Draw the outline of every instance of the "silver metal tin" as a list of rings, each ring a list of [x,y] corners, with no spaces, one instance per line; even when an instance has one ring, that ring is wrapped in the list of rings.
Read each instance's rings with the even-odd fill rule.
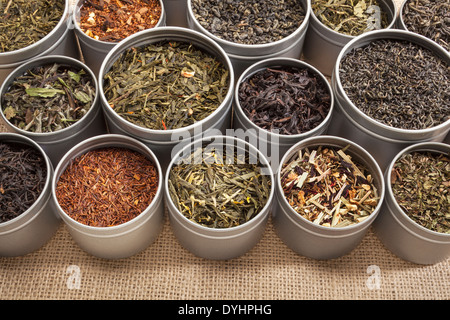
[[[340,62],[345,55],[354,48],[365,46],[371,42],[380,39],[388,39],[407,40],[422,46],[431,50],[438,56],[442,58],[446,63],[450,65],[450,53],[438,45],[433,41],[422,36],[408,31],[400,30],[382,30],[378,31],[373,31],[369,33],[358,37],[349,42],[343,49],[338,57],[331,81],[331,85],[335,94],[335,108],[332,121],[329,128],[328,134],[339,136],[353,140],[358,143],[373,155],[378,162],[383,172],[388,166],[392,159],[399,151],[412,144],[431,141],[442,142],[450,130],[450,120],[431,128],[416,130],[410,130],[391,127],[383,124],[371,118],[358,109],[347,96],[341,84],[339,73],[339,66]]]
[[[187,0],[161,0],[163,1],[166,14],[166,26],[175,26],[188,28],[187,19]]]
[[[164,171],[175,153],[184,145],[203,136],[214,135],[221,133],[225,133],[225,130],[231,126],[231,111],[234,83],[234,72],[230,61],[223,49],[209,38],[195,31],[186,28],[176,27],[160,27],[140,32],[119,43],[114,49],[109,52],[101,67],[99,80],[100,92],[100,99],[108,127],[111,133],[124,134],[135,138],[143,142],[153,150],[158,158]],[[170,130],[155,130],[138,126],[126,120],[117,114],[109,105],[103,91],[103,78],[117,58],[128,48],[158,42],[167,39],[178,41],[189,42],[196,46],[205,50],[219,59],[229,69],[230,81],[229,90],[220,106],[206,118],[192,125],[182,128]]]
[[[174,234],[181,245],[196,256],[213,260],[226,260],[238,257],[246,253],[254,247],[260,240],[265,230],[272,206],[274,193],[273,177],[273,173],[267,160],[255,147],[242,140],[235,137],[227,136],[212,136],[191,143],[181,150],[172,160],[168,168],[165,179],[165,199],[168,210],[170,223]],[[181,159],[183,155],[188,155],[199,147],[212,147],[214,146],[220,147],[225,146],[240,153],[247,150],[251,158],[260,160],[263,167],[263,173],[271,176],[271,190],[268,201],[264,208],[253,218],[247,222],[239,226],[223,229],[205,227],[201,225],[189,220],[183,215],[178,210],[171,199],[168,189],[168,178],[170,173],[170,169]]]
[[[206,30],[195,18],[192,8],[192,4],[191,0],[187,0],[187,7],[188,13],[187,20],[189,28],[198,31],[212,39],[220,45],[225,51],[229,57],[233,65],[237,77],[247,68],[258,61],[278,57],[283,57],[300,58],[306,33],[308,29],[311,6],[310,0],[300,0],[305,10],[305,18],[301,25],[290,35],[280,40],[269,43],[253,45],[249,45],[236,43],[222,39]]]
[[[19,134],[13,133],[0,133],[0,142],[17,143],[27,145],[39,151],[45,159],[47,170],[46,182],[42,191],[35,203],[27,210],[15,218],[6,222],[0,223],[0,256],[22,256],[37,250],[47,243],[54,235],[61,223],[61,221],[51,200],[51,180],[53,176],[53,166],[45,153],[39,145],[31,139]]]
[[[56,168],[51,184],[52,198],[59,214],[66,225],[71,236],[81,249],[94,256],[105,259],[116,259],[127,258],[140,252],[152,244],[160,232],[164,221],[163,178],[162,171],[158,160],[152,151],[140,142],[132,138],[121,135],[110,134],[106,134],[87,139],[73,147],[62,159]],[[59,178],[70,163],[77,157],[90,151],[102,147],[120,147],[127,148],[142,153],[152,160],[157,167],[159,180],[157,193],[151,203],[140,215],[125,223],[116,226],[108,227],[96,227],[88,226],[77,221],[68,216],[59,205],[56,196],[56,189]]]
[[[55,56],[45,56],[33,59],[22,65],[13,71],[5,80],[3,84],[0,88],[0,119],[8,131],[17,133],[29,137],[40,145],[49,157],[54,167],[55,167],[64,154],[74,145],[92,136],[106,133],[107,130],[102,110],[99,103],[99,96],[98,83],[96,78],[92,71],[84,64],[76,59],[64,56]],[[7,120],[2,110],[1,104],[3,95],[7,92],[9,87],[13,82],[16,77],[21,75],[32,67],[44,65],[48,63],[57,63],[74,66],[85,70],[91,77],[96,91],[96,95],[91,107],[85,116],[69,127],[57,131],[45,133],[36,133],[20,129]]]
[[[310,24],[306,33],[303,49],[303,55],[306,61],[316,67],[326,76],[331,76],[334,67],[338,56],[343,47],[351,40],[356,37],[337,32],[324,25],[315,15],[312,9],[311,10]],[[386,29],[390,29],[395,27],[395,21],[397,14],[397,8],[393,0],[380,0],[380,5],[387,14],[390,22]]]
[[[103,61],[109,52],[114,48],[117,43],[97,40],[87,35],[81,30],[80,25],[80,9],[86,0],[78,0],[74,9],[72,15],[71,19],[73,20],[75,30],[75,34],[78,38],[82,54],[85,62],[93,71],[97,76],[99,75],[101,64],[102,66]],[[154,28],[166,25],[166,14],[164,5],[164,1],[160,0],[161,10],[161,14],[160,18],[158,22]]]
[[[302,140],[291,148],[284,156],[276,175],[275,188],[276,207],[274,208],[272,219],[276,232],[282,241],[291,249],[298,254],[311,258],[321,260],[332,259],[340,257],[349,253],[359,245],[369,228],[376,218],[380,210],[384,196],[385,189],[383,175],[377,163],[369,153],[352,141],[332,136],[316,136]],[[288,161],[298,151],[308,147],[326,146],[333,147],[344,147],[350,145],[346,152],[355,160],[365,165],[367,169],[371,172],[375,182],[374,183],[380,197],[379,203],[369,217],[360,223],[351,226],[339,228],[322,226],[307,220],[298,214],[290,205],[284,196],[281,184],[281,171],[282,165]]]
[[[12,71],[24,63],[31,59],[43,56],[52,55],[65,55],[71,57],[77,57],[76,44],[70,18],[71,11],[70,4],[70,0],[65,0],[65,7],[62,18],[52,31],[43,38],[35,43],[31,45],[21,49],[8,52],[4,52],[0,53],[0,85],[10,73]]]
[[[235,88],[234,101],[234,112],[233,123],[236,134],[242,131],[248,139],[248,141],[252,141],[255,146],[258,145],[261,152],[267,149],[265,156],[271,160],[273,172],[277,171],[279,162],[288,149],[298,142],[306,138],[313,136],[321,135],[326,133],[331,120],[334,106],[334,96],[330,85],[327,79],[315,68],[309,64],[297,59],[282,57],[263,60],[254,64],[245,70],[238,80]],[[296,67],[300,69],[306,68],[316,73],[327,87],[331,100],[330,109],[327,116],[320,125],[310,131],[299,134],[291,135],[284,135],[270,132],[255,125],[246,115],[242,109],[239,100],[239,89],[241,84],[247,79],[263,69],[270,67],[279,67],[284,66]]]
[[[385,173],[386,193],[385,200],[380,213],[373,225],[375,233],[387,249],[404,260],[418,264],[434,264],[445,260],[450,257],[450,234],[439,233],[421,226],[408,217],[398,204],[393,193],[391,183],[391,172],[396,161],[402,156],[409,153],[419,151],[448,154],[450,153],[450,145],[437,142],[425,142],[412,145],[400,151],[392,161],[388,169]]]

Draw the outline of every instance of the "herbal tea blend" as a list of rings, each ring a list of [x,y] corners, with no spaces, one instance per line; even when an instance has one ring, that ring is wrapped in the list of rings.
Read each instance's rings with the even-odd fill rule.
[[[440,58],[430,50],[405,40],[383,39],[374,41],[363,47],[353,49],[341,59],[339,74],[343,90],[356,107],[368,116],[383,124],[397,128],[414,130],[430,128],[450,120],[450,69],[446,62]]]
[[[19,216],[31,207],[39,197],[43,190],[46,182],[47,170],[45,159],[39,151],[32,147],[18,143],[0,142],[0,223],[6,222]]]
[[[307,68],[283,67],[275,67],[261,70],[244,80],[239,86],[239,102],[244,112],[249,119],[258,126],[269,131],[285,135],[300,134],[311,130],[318,126],[326,118],[331,106],[331,96],[326,85],[319,75]]]
[[[127,49],[114,63],[111,68],[105,75],[104,93],[107,100],[113,110],[125,119],[139,126],[156,130],[167,130],[185,127],[193,124],[205,118],[215,111],[222,103],[229,89],[230,81],[229,72],[223,63],[208,53],[187,42],[162,41],[144,46]]]
[[[170,171],[168,185],[171,198],[176,207],[186,218],[206,227],[217,228],[228,228],[241,225],[255,217],[267,203],[271,188],[270,176],[263,174],[260,162],[254,164],[250,163],[248,156],[244,159],[238,158],[235,153],[233,161],[227,161],[225,155],[214,150],[210,151],[200,147],[196,152],[192,153],[186,164],[182,162],[173,166]],[[199,153],[204,153],[200,164],[195,159]]]
[[[418,224],[433,231],[450,234],[450,159],[448,154],[436,154],[428,152],[412,152],[401,156],[394,164],[391,174],[391,185],[394,196],[398,204],[409,217]]]
[[[402,14],[402,19],[405,25],[408,30],[422,35],[433,40],[450,52],[450,1],[446,0],[442,1],[430,0],[407,0],[403,7]]]
[[[97,40],[109,42],[117,42],[139,31],[154,28],[160,19],[162,11],[161,5],[159,0],[123,0],[119,1],[105,0],[86,0],[80,8],[80,29],[87,35]]]
[[[363,165],[353,160],[346,152],[347,147],[340,149],[330,147],[320,146],[316,148],[307,148],[301,150],[283,165],[281,173],[281,184],[286,199],[293,209],[305,219],[318,225],[330,227],[345,227],[359,223],[370,216],[377,206],[380,199],[371,174]]]
[[[0,2],[0,52],[7,52],[21,49],[31,45],[42,39],[54,29],[61,19],[65,8],[65,0],[36,0],[32,1],[26,0],[5,0]]]
[[[59,178],[56,188],[56,197],[63,211],[75,220],[86,225],[98,227],[106,227],[120,225],[133,219],[145,210],[150,204],[156,195],[159,179],[156,166],[144,155],[130,149],[115,147],[106,147],[89,151],[73,160]]]
[[[50,63],[42,66],[34,67],[23,74],[16,77],[11,85],[2,97],[2,110],[7,120],[17,127],[26,131],[38,133],[54,132],[68,127],[78,121],[89,111],[95,98],[96,90],[92,77],[84,70],[77,67],[56,63]]]
[[[337,32],[352,36],[357,36],[366,32],[385,28],[389,25],[387,14],[382,8],[378,0],[312,0],[311,6],[315,15],[324,25]]]
[[[302,5],[300,0],[279,0],[271,1],[259,0],[251,1],[229,0],[225,1],[211,0],[192,0],[192,10],[196,19],[200,25],[214,35],[228,41],[243,44],[261,44],[274,42],[282,39],[290,35],[301,25],[305,18],[305,10]]]

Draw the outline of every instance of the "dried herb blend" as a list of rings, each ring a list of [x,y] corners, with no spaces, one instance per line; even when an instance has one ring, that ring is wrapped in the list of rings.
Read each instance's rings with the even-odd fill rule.
[[[307,68],[280,67],[262,69],[245,80],[239,85],[239,102],[246,116],[255,124],[263,129],[285,135],[300,134],[311,130],[320,125],[329,113],[331,106],[331,95],[326,85],[319,75]]]
[[[40,133],[54,132],[71,126],[83,117],[90,109],[95,99],[96,91],[95,84],[92,78],[84,69],[57,63],[52,63],[30,69],[22,75],[16,77],[6,92],[2,95],[2,110],[7,120],[20,129],[31,132]]]
[[[108,147],[89,151],[71,162],[59,178],[56,188],[56,197],[63,211],[75,220],[86,225],[98,227],[106,227],[119,225],[129,221],[136,217],[148,207],[156,195],[159,179],[157,169],[153,162],[140,153],[129,149],[114,147]]]
[[[402,19],[407,29],[408,30],[422,35],[433,40],[450,52],[450,1],[446,0],[442,1],[430,0],[407,0],[403,7],[402,15]]]
[[[450,159],[448,154],[436,154],[428,152],[413,152],[402,155],[394,164],[391,174],[391,185],[394,196],[398,204],[409,217],[418,224],[433,231],[450,234]]]
[[[251,1],[229,0],[225,1],[213,0],[192,0],[192,10],[195,18],[203,28],[218,37],[231,42],[243,44],[261,44],[274,42],[282,39],[288,36],[300,27],[305,18],[305,10],[302,5],[300,0],[281,0],[269,1],[259,0]]]
[[[252,164],[248,158],[238,158],[235,153],[233,161],[226,160],[226,152],[209,151],[200,147],[196,152],[192,153],[188,161],[174,165],[170,171],[168,185],[171,198],[178,210],[187,218],[201,225],[212,228],[228,228],[241,225],[255,217],[263,208],[266,204],[270,195],[271,185],[270,176],[261,173],[261,163]],[[195,160],[200,154],[204,153],[200,164]]]
[[[162,13],[162,8],[159,0],[90,0],[86,0],[80,8],[80,20],[79,25],[81,30],[87,35],[97,40],[108,42],[117,42],[139,31],[155,27],[159,21]]]
[[[230,81],[229,71],[223,63],[210,54],[186,42],[163,41],[144,46],[128,49],[115,61],[111,68],[104,76],[104,91],[106,99],[115,112],[128,121],[142,127],[157,130],[167,130],[185,127],[193,124],[205,118],[214,112],[222,103],[229,89]]]
[[[357,36],[369,31],[377,30],[385,28],[389,25],[388,17],[387,14],[380,5],[380,2],[376,0],[312,0],[312,10],[317,18],[326,26],[335,31],[344,34],[352,36]]]
[[[39,151],[32,147],[18,143],[0,142],[0,223],[6,222],[19,216],[31,207],[42,193],[46,182],[47,170],[45,159]]]
[[[10,0],[0,2],[0,52],[7,52],[21,49],[31,45],[42,39],[54,29],[61,19],[63,15],[65,7],[65,0],[36,0],[32,1],[26,0]]]
[[[308,148],[298,151],[287,163],[283,164],[281,175],[281,184],[286,199],[293,209],[305,219],[318,225],[330,227],[344,227],[353,225],[361,222],[372,214],[378,204],[380,199],[371,174],[362,164],[352,160],[350,155],[345,152],[347,148],[339,149],[323,146],[315,148]]]
[[[424,129],[433,127],[450,120],[450,69],[446,62],[429,50],[411,42],[400,40],[383,39],[374,41],[363,47],[353,49],[342,58],[339,73],[343,90],[355,106],[368,116],[386,125],[403,129]]]

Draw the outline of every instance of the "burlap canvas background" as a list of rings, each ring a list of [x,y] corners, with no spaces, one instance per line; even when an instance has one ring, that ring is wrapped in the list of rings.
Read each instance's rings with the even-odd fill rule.
[[[406,299],[450,300],[450,259],[434,265],[423,266],[403,261],[385,248],[371,230],[356,249],[344,257],[326,261],[319,261],[303,257],[290,250],[277,236],[270,221],[260,242],[246,254],[230,261],[212,261],[196,257],[182,247],[174,236],[166,215],[166,222],[157,240],[144,251],[130,258],[114,261],[96,258],[82,251],[72,239],[63,223],[52,239],[38,251],[22,257],[0,258],[0,299],[40,300],[47,299],[161,299],[281,299],[285,300],[316,299],[326,300],[335,299],[386,299],[391,300]],[[74,274],[80,280],[76,284],[73,280]],[[4,127],[0,126],[0,131],[5,131]],[[396,0],[398,6],[402,0]]]

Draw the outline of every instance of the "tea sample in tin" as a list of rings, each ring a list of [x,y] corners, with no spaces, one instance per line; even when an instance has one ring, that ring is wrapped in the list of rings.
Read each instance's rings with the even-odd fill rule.
[[[366,45],[358,48],[354,48],[342,58],[339,68],[339,74],[343,90],[356,107],[360,109],[364,114],[385,125],[397,128],[414,130],[431,128],[450,120],[450,69],[446,62],[430,50],[407,40],[382,39],[373,41]]]
[[[311,6],[315,16],[326,26],[336,32],[352,36],[357,36],[369,31],[377,30],[386,28],[389,23],[387,14],[380,5],[380,2],[376,0],[312,0]]]
[[[2,110],[5,117],[10,123],[23,130],[36,133],[43,133],[54,132],[69,127],[78,121],[88,112],[95,100],[96,92],[94,79],[83,68],[57,63],[50,63],[40,66],[32,67],[21,75],[17,76],[2,96]]]
[[[450,1],[420,0],[407,0],[402,9],[402,20],[408,30],[422,35],[436,42],[450,52],[450,33],[449,29],[450,9]]]
[[[116,226],[127,222],[138,216],[150,205],[156,194],[159,180],[157,168],[153,162],[144,155],[131,149],[116,147],[106,147],[89,151],[71,161],[59,178],[56,187],[56,198],[61,208],[68,216],[81,223],[89,226],[102,227]]]
[[[261,44],[274,42],[282,39],[288,36],[300,27],[305,18],[305,11],[300,0],[286,0],[282,1],[278,0],[271,1],[259,0],[251,1],[229,0],[225,1],[209,0],[192,0],[191,7],[195,18],[201,26],[217,37],[231,42],[250,45],[255,44]]]
[[[392,191],[395,199],[405,214],[418,224],[430,230],[437,232],[450,234],[450,154],[423,152],[413,152],[402,155],[394,164],[391,173],[391,181]]]
[[[32,206],[36,201],[42,192],[46,183],[47,171],[46,162],[44,156],[37,150],[30,146],[18,143],[0,142],[0,223],[6,222],[19,216]]]
[[[188,219],[203,226],[214,228],[229,228],[241,225],[255,217],[265,206],[269,198],[271,187],[271,177],[264,173],[259,160],[252,161],[248,155],[241,155],[217,148],[198,148],[195,152],[174,165],[170,170],[168,185],[171,198],[176,208]]]
[[[247,117],[258,126],[268,131],[286,135],[300,134],[311,130],[320,125],[328,115],[331,107],[331,95],[325,82],[317,73],[308,68],[286,67],[265,68],[246,78],[240,85],[238,93],[239,103]]]
[[[21,49],[31,45],[37,42],[43,38],[53,30],[62,18],[65,8],[65,0],[38,0],[32,1],[26,0],[0,1],[0,52],[7,52]]]
[[[139,31],[155,27],[158,23],[162,14],[162,8],[159,0],[136,0],[132,1],[124,0],[119,1],[99,0],[85,0],[80,8],[80,18],[79,25],[81,30],[88,36],[100,41],[111,42],[117,42]]]
[[[228,92],[230,84],[230,76],[229,71],[225,65],[210,53],[188,42],[170,41],[163,41],[125,50],[115,62],[104,76],[104,94],[110,106],[115,112],[128,121],[142,127],[157,130],[168,130],[186,127],[204,119],[214,112],[224,100]]]
[[[282,189],[287,201],[295,211],[307,220],[317,225],[336,228],[350,226],[361,222],[369,217],[374,211],[380,200],[372,175],[363,164],[353,160],[347,152],[348,146],[341,149],[325,146],[301,149],[282,165],[280,176]]]

